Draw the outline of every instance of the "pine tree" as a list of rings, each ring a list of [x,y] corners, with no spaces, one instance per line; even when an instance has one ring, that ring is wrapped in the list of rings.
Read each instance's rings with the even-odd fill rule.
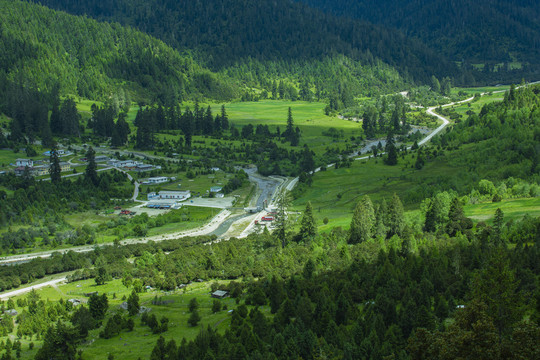
[[[195,311],[192,311],[190,316],[188,320],[188,324],[193,327],[197,326],[197,325],[201,319],[201,318],[197,310],[193,310]]]
[[[387,229],[388,207],[385,199],[384,198],[378,207],[377,206],[376,213],[376,222],[374,230],[374,235],[377,237],[385,238],[387,234]]]
[[[95,160],[95,152],[92,147],[89,147],[89,148],[86,154],[87,164],[87,166],[85,170],[85,176],[87,180],[91,182],[96,187],[99,183],[99,178],[97,172],[97,166]]]
[[[315,270],[315,265],[312,259],[310,258],[309,258],[304,267],[303,272],[304,279],[309,280],[311,279]]]
[[[127,300],[127,309],[130,316],[132,316],[138,314],[140,307],[138,294],[137,294],[134,289]]]
[[[52,109],[50,117],[50,126],[51,132],[55,134],[59,134],[62,133],[62,124],[60,118],[60,101],[58,93],[54,96],[53,102]]]
[[[448,213],[449,221],[446,227],[446,233],[451,236],[455,236],[459,232],[463,232],[463,221],[465,217],[463,209],[461,203],[458,198],[454,198],[450,206],[449,215]]]
[[[71,98],[66,98],[63,102],[60,108],[60,112],[59,116],[63,134],[75,136],[79,136],[79,123],[80,115],[77,110],[75,101]]]
[[[433,75],[431,79],[432,85],[431,87],[433,91],[437,93],[441,93],[441,86],[439,80]]]
[[[496,242],[501,243],[502,228],[503,226],[504,219],[504,215],[503,211],[499,208],[497,208],[495,213],[494,224],[493,224],[495,240]]]
[[[308,173],[308,174],[312,172],[315,168],[315,162],[313,158],[313,153],[305,143],[302,153],[302,157],[300,165],[301,171]]]
[[[495,251],[486,268],[480,272],[474,281],[472,286],[473,298],[486,304],[487,306],[486,312],[492,318],[499,335],[499,342],[501,342],[502,338],[510,335],[513,324],[523,317],[523,312],[520,307],[523,301],[518,289],[518,283],[503,250],[500,249]]]
[[[390,143],[387,148],[388,148],[388,154],[384,161],[386,165],[388,165],[392,166],[397,165],[398,161],[397,151],[395,145],[392,143]]]
[[[276,228],[275,233],[277,238],[280,242],[283,249],[287,244],[287,237],[286,232],[288,225],[286,210],[290,201],[287,194],[282,194],[278,200],[278,211],[276,217],[275,224],[276,222]]]
[[[221,122],[221,128],[222,130],[226,130],[230,128],[229,127],[228,114],[227,116],[225,105],[222,105],[221,110],[221,117],[220,115]]]
[[[388,216],[388,223],[389,231],[388,236],[390,237],[394,235],[401,235],[405,225],[404,215],[404,211],[403,206],[400,199],[398,195],[394,193],[392,200],[389,207]]]
[[[373,205],[369,196],[365,195],[356,205],[350,227],[348,241],[350,244],[360,243],[368,240],[372,237],[376,219]]]
[[[424,161],[422,151],[420,148],[417,153],[417,157],[415,163],[415,167],[417,170],[421,170],[422,169],[424,165]],[[416,142],[415,143],[416,145]]]
[[[58,156],[57,145],[58,144],[54,143],[50,151],[50,164],[49,171],[52,183],[59,183],[61,179],[61,170],[59,158]]]
[[[307,242],[313,240],[317,232],[317,228],[315,222],[311,202],[308,201],[306,207],[303,217],[301,221],[301,226],[299,235],[300,235],[302,241]]]
[[[189,303],[188,308],[190,312],[193,312],[198,309],[199,305],[197,299],[198,298],[192,298]]]
[[[426,232],[435,232],[437,228],[436,225],[437,225],[436,218],[436,213],[435,204],[432,202],[429,207],[427,212],[426,213],[426,218],[424,224],[423,230]]]
[[[283,134],[286,140],[291,142],[291,144],[295,142],[295,135],[296,135],[294,127],[294,123],[292,115],[292,110],[290,106],[288,109],[287,124],[286,129]]]
[[[75,359],[76,351],[76,342],[77,338],[75,329],[58,320],[56,324],[48,329],[44,336],[42,348],[38,350],[35,359],[39,360],[60,359]]]

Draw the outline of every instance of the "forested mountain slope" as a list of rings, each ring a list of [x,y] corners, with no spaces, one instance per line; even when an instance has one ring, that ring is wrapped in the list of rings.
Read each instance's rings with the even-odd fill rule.
[[[41,0],[42,4],[77,14],[84,14],[101,20],[114,21],[133,26],[178,48],[186,47],[197,50],[202,59],[214,70],[220,70],[246,61],[291,60],[321,59],[339,54],[367,62],[375,57],[396,68],[403,74],[410,74],[416,81],[428,81],[433,74],[439,77],[454,75],[459,71],[455,65],[420,43],[409,39],[401,33],[355,20],[338,18],[288,0],[260,1],[213,0],[202,2],[197,1],[143,0],[91,0],[83,2],[75,2],[64,0]]]
[[[181,54],[160,41],[133,29],[115,24],[102,23],[83,17],[78,17],[27,2],[0,0],[0,93],[5,93],[10,83],[24,84],[39,88],[42,92],[50,92],[55,86],[59,86],[62,94],[75,94],[89,98],[101,98],[122,89],[131,94],[131,100],[146,99],[150,101],[163,100],[168,97],[179,99],[200,95],[218,99],[227,99],[235,96],[234,87],[219,79],[212,73],[197,64],[189,55]]]
[[[299,0],[333,14],[348,16],[399,29],[409,35],[417,37],[433,48],[458,61],[464,60],[471,63],[486,63],[511,62],[513,59],[520,62],[529,62],[535,65],[539,64],[538,56],[540,52],[540,8],[536,0],[482,0],[478,1],[458,0],[447,1],[441,0],[431,1],[407,0],[403,1],[391,0]]]

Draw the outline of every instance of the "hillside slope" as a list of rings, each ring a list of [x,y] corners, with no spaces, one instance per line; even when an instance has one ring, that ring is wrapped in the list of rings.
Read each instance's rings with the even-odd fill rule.
[[[482,0],[478,1],[458,0],[447,1],[441,0],[430,1],[408,0],[403,1],[391,0],[362,0],[358,1],[344,0],[298,0],[334,14],[356,18],[399,29],[410,35],[420,39],[433,48],[458,61],[464,60],[473,63],[493,63],[519,61],[539,65],[538,56],[540,52],[540,8],[535,0]]]
[[[221,70],[249,60],[268,61],[322,59],[329,56],[342,55],[367,62],[374,57],[400,70],[402,75],[410,74],[415,80],[427,82],[433,74],[439,77],[455,75],[458,71],[456,66],[437,53],[418,42],[405,37],[402,33],[355,20],[337,18],[300,4],[285,0],[260,1],[236,0],[212,0],[203,2],[183,0],[179,1],[161,0],[121,0],[113,1],[91,0],[80,2],[64,0],[40,0],[45,5],[77,14],[84,14],[101,20],[114,21],[135,27],[166,42],[174,47],[195,49],[208,66],[215,70]]]
[[[37,87],[42,91],[49,92],[59,84],[62,94],[75,94],[88,98],[102,98],[123,89],[134,100],[146,100],[150,101],[189,98],[200,96],[218,99],[228,99],[235,96],[235,88],[195,62],[190,55],[180,53],[160,41],[133,29],[114,24],[102,23],[87,18],[70,15],[27,2],[0,0],[0,75],[0,92],[4,94],[9,83],[15,82]]]

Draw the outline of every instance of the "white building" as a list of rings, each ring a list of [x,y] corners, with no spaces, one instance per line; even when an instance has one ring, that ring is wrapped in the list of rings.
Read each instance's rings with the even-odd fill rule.
[[[171,200],[182,201],[186,200],[191,197],[191,194],[189,190],[185,191],[161,191],[157,194],[154,192],[148,194],[147,197],[148,200],[153,200],[166,199]]]
[[[189,190],[186,191],[161,191],[160,190],[159,195],[161,199],[172,199],[181,200],[179,201],[185,200],[191,197],[191,194]]]
[[[134,160],[122,160],[124,161],[118,160],[109,160],[108,163],[108,165],[120,168],[134,168],[138,166],[138,165],[142,165],[142,163]]]
[[[109,157],[104,155],[98,155],[100,156],[95,156],[94,161],[97,162],[107,162],[109,159]]]
[[[33,167],[34,163],[33,164],[33,160],[29,159],[16,159],[16,166],[19,167]]]
[[[149,171],[153,170],[154,169],[153,165],[147,164],[138,164],[135,170],[140,172]]]
[[[141,184],[147,185],[156,184],[165,183],[169,181],[169,178],[167,177],[153,177],[149,178]]]

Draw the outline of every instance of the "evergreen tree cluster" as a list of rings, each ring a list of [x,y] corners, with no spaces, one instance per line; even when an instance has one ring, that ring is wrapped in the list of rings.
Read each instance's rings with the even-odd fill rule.
[[[403,217],[404,211],[400,198],[395,193],[389,205],[388,206],[384,198],[381,203],[375,207],[372,202],[369,196],[365,195],[357,204],[354,211],[349,231],[348,242],[354,244],[368,241],[375,237],[390,238],[395,235],[399,237],[405,237],[409,236],[407,228]]]
[[[313,272],[313,261],[307,261],[302,275],[295,275],[283,280],[273,276],[252,283],[247,289],[246,304],[239,305],[233,312],[230,326],[223,335],[210,328],[203,328],[194,341],[174,339],[166,343],[160,338],[152,352],[151,359],[196,359],[208,357],[233,358],[256,356],[261,358],[284,359],[296,358],[313,359],[320,357],[362,359],[379,359],[391,356],[401,359],[447,359],[452,357],[490,359],[506,359],[520,353],[526,359],[532,359],[539,354],[540,348],[535,340],[540,333],[537,310],[533,298],[538,289],[523,271],[532,272],[538,277],[538,241],[534,246],[512,250],[493,244],[487,252],[477,243],[455,244],[447,248],[433,248],[424,250],[417,254],[398,254],[392,247],[387,252],[381,251],[371,263],[359,258],[341,270]],[[255,305],[269,305],[272,317],[267,316]],[[532,311],[534,319],[527,317]]]
[[[69,211],[99,208],[111,204],[111,198],[123,197],[128,199],[132,193],[132,188],[126,187],[127,176],[121,172],[103,173],[99,174],[91,168],[86,170],[86,176],[79,176],[74,181],[62,179],[51,181],[38,181],[29,176],[18,177],[13,174],[2,176],[0,183],[13,193],[9,194],[4,192],[0,193],[0,225],[16,224],[32,224],[37,221],[55,218],[56,214],[62,214]],[[7,248],[19,248],[18,242],[12,242]]]
[[[192,136],[197,135],[214,135],[219,136],[223,131],[228,131],[230,126],[224,104],[221,108],[221,112],[214,117],[210,106],[203,110],[196,101],[193,112],[188,106],[183,113],[178,105],[150,107],[141,108],[137,114],[134,123],[137,127],[136,142],[135,148],[146,149],[153,149],[155,142],[154,137],[155,133],[163,130],[181,130],[184,136],[184,145],[189,149],[192,145]]]

